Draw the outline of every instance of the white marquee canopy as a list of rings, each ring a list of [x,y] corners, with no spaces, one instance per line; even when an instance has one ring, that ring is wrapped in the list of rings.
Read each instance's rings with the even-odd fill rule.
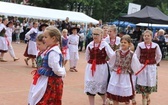
[[[97,24],[98,22],[98,21],[90,17],[83,13],[70,11],[60,10],[44,8],[31,6],[24,5],[11,3],[3,2],[0,1],[0,15],[10,16],[23,17],[39,19],[43,19],[58,20],[56,19],[65,20],[67,16],[68,18],[69,16],[70,21],[75,22],[81,22],[88,23],[93,22],[91,23]]]

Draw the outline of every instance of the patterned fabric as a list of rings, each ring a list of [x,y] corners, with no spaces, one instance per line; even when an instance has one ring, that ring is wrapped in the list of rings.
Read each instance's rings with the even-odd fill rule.
[[[48,63],[48,58],[49,54],[52,50],[46,54],[43,59],[42,67],[39,69],[38,70],[38,74],[47,76],[49,77],[48,80],[47,88],[45,93],[43,97],[38,103],[37,105],[61,105],[62,103],[60,102],[62,102],[61,98],[62,100],[63,86],[63,82],[61,76],[57,76],[52,70],[49,66]],[[62,58],[60,53],[60,64],[62,67]]]
[[[95,52],[93,47],[91,50],[89,46],[90,55],[90,58],[88,62],[88,63],[92,64],[93,61],[96,57],[96,64],[105,64],[106,62],[107,55],[104,47],[102,50],[98,49],[97,48]]]
[[[113,50],[113,51],[117,51],[115,50],[119,49],[120,45],[116,45],[116,44],[113,45],[109,44],[110,46]]]
[[[111,94],[112,93],[107,93],[107,97],[112,100],[114,100],[120,102],[130,102],[131,98],[132,100],[134,96],[133,95],[124,97],[125,96],[119,96]]]
[[[136,93],[139,94],[144,94],[142,95],[151,94],[153,92],[157,92],[158,78],[158,74],[156,77],[156,86],[152,87],[146,86],[142,86],[137,84],[136,87]]]
[[[49,54],[52,50],[46,54],[43,59],[42,67],[38,69],[37,73],[38,71],[38,74],[47,76],[51,76],[60,77],[61,79],[61,76],[57,76],[52,70],[53,69],[49,67],[48,62],[48,58]],[[62,67],[62,56],[60,53],[60,61],[59,62]]]
[[[37,104],[38,105],[62,105],[62,99],[63,87],[63,83],[62,78],[49,77],[48,82],[47,88],[45,93],[43,97]]]
[[[42,64],[43,60],[41,56],[37,56],[36,60],[37,68],[38,68],[42,67]]]
[[[127,55],[124,57],[122,57],[120,53],[121,53],[121,50],[117,50],[116,53],[116,61],[114,65],[114,70],[117,70],[118,67],[122,68],[121,69],[121,73],[133,73],[133,70],[131,68],[131,64],[133,53],[129,51]]]
[[[95,81],[88,81],[87,80],[85,89],[90,91],[88,93],[90,92],[90,94],[97,92],[103,92],[99,94],[105,94],[105,93],[107,89],[107,83],[106,82],[100,83],[99,83]]]
[[[146,60],[149,60],[148,64],[156,64],[155,56],[156,50],[157,47],[148,49],[147,48],[143,49],[140,47],[139,46],[140,50],[140,63],[145,64]]]

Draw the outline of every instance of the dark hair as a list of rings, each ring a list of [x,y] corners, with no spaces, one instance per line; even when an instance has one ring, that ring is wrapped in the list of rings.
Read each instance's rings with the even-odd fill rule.
[[[2,20],[2,24],[6,19],[7,21],[7,18],[3,18]]]
[[[11,22],[10,20],[6,26],[9,27],[10,24],[13,24],[12,20]]]

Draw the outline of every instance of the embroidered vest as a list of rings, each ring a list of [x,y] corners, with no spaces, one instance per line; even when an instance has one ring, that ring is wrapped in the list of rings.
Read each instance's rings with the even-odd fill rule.
[[[67,47],[68,39],[62,38],[62,47]]]
[[[121,56],[120,51],[122,50],[117,50],[116,53],[116,62],[115,62],[113,70],[116,71],[118,68],[119,66],[121,69],[121,73],[125,74],[126,73],[133,73],[133,70],[131,68],[131,63],[133,54],[134,53],[130,52],[124,57]]]
[[[117,51],[115,50],[119,49],[120,45],[116,45],[116,44],[113,45],[109,44],[110,46],[113,50],[113,51]]]
[[[30,40],[32,41],[36,41],[37,33],[33,32],[35,33],[30,34]]]
[[[156,64],[155,56],[156,50],[157,47],[148,49],[146,48],[142,49],[144,48],[139,47],[140,49],[140,63],[145,64],[146,60],[149,60],[148,64]]]
[[[41,55],[37,56],[36,60],[37,68],[43,67],[42,66],[42,64],[43,60],[41,56],[39,56]]]
[[[50,52],[54,50],[49,51],[45,56],[44,56],[42,64],[42,67],[37,70],[38,74],[42,75],[49,76],[62,77],[57,75],[51,70],[53,69],[49,67],[48,62],[48,57]],[[63,59],[61,53],[60,55],[60,60],[59,63],[61,67],[62,65],[62,61]]]
[[[0,36],[3,37],[5,36],[5,32],[6,32],[5,28],[3,28],[0,33]]]
[[[100,50],[101,49],[96,49],[96,50],[95,52],[93,47],[91,50],[89,46],[90,56],[90,58],[88,62],[88,63],[92,64],[93,61],[96,57],[96,64],[105,64],[107,60],[106,61],[107,55],[105,49],[106,48],[104,48]],[[96,54],[95,55],[95,53],[96,53]]]

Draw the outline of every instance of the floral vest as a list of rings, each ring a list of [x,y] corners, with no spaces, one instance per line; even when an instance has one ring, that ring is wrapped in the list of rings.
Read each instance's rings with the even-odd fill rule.
[[[116,70],[120,67],[121,68],[121,72],[122,74],[129,73],[133,73],[133,70],[131,68],[131,64],[133,53],[134,52],[129,51],[127,55],[126,56],[122,56],[121,54],[121,50],[117,50],[116,53],[116,59],[113,70],[116,71],[118,71]]]

